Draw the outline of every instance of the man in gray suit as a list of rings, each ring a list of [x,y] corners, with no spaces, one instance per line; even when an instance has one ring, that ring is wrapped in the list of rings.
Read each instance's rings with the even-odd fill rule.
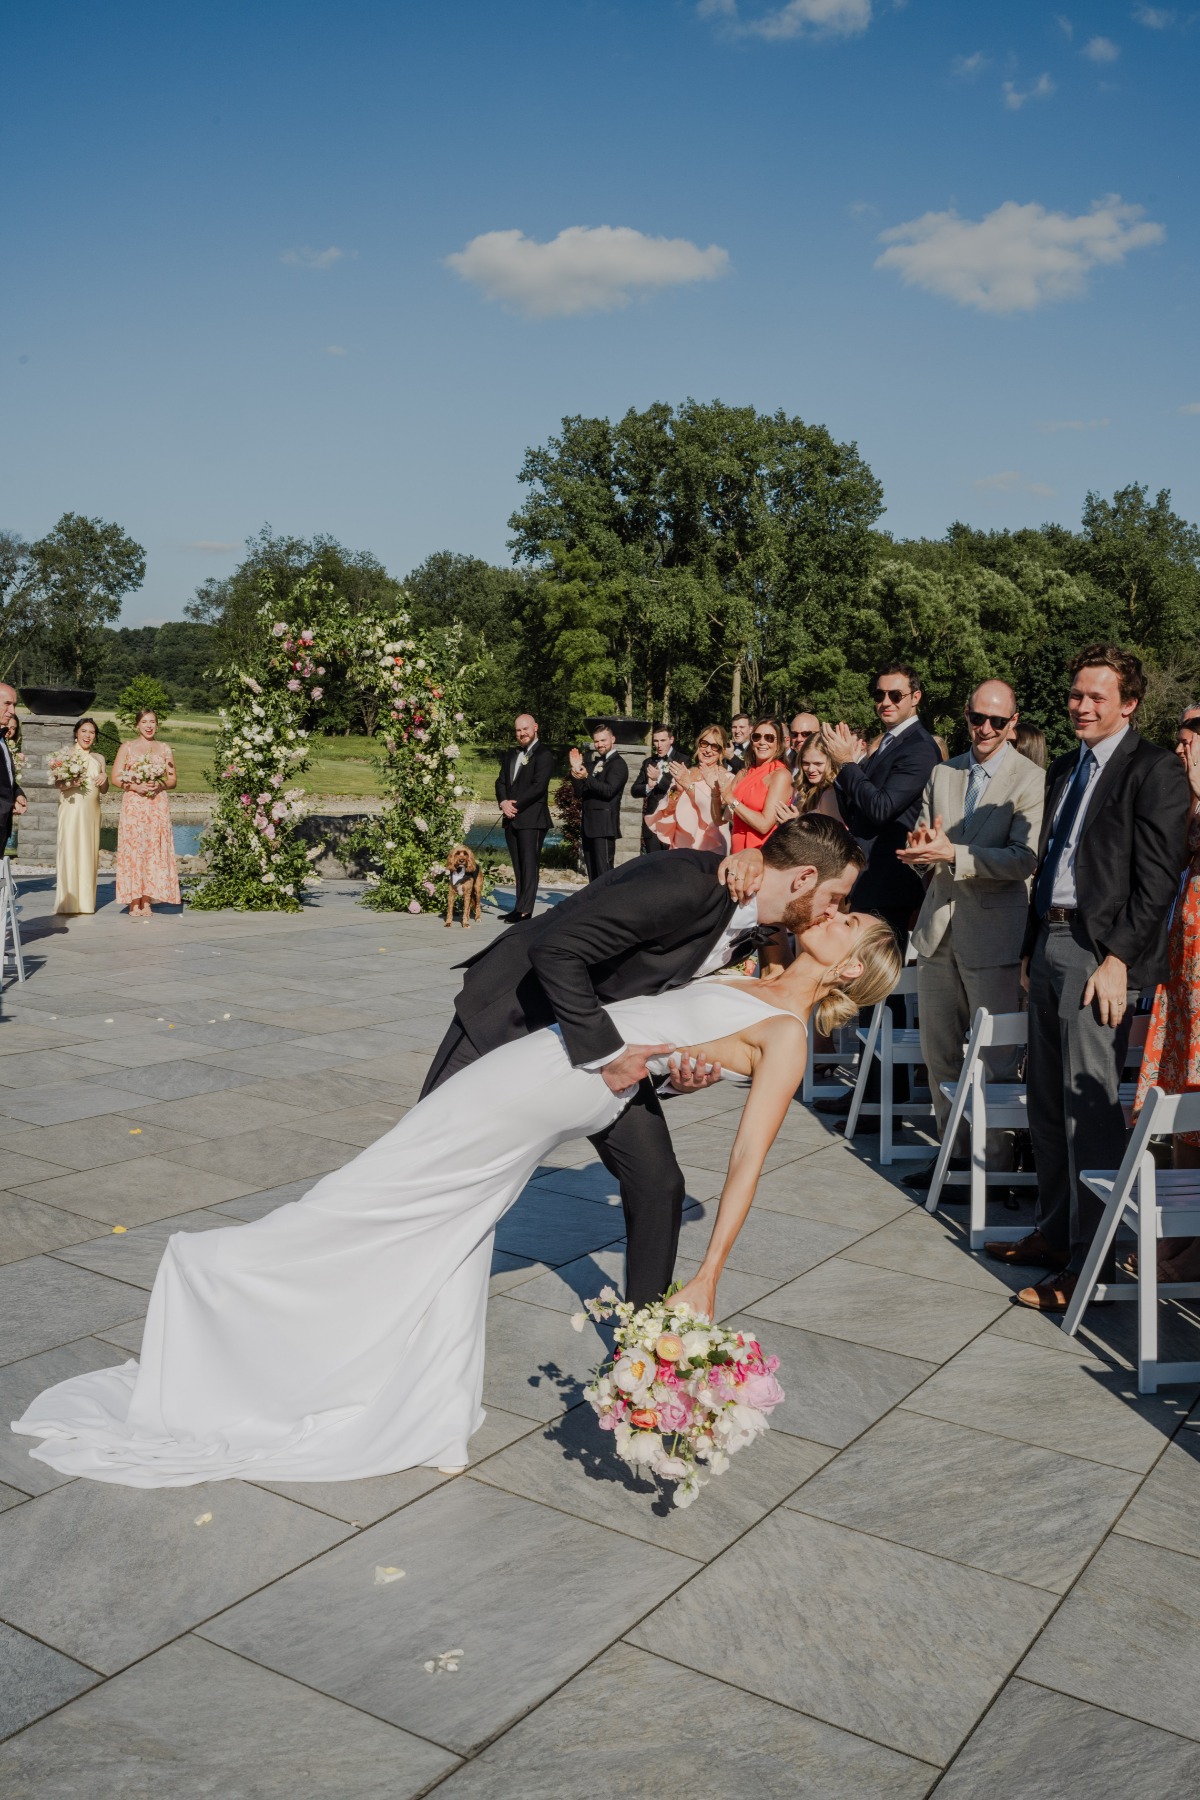
[[[964,709],[972,750],[934,768],[926,786],[917,823],[898,859],[931,875],[912,940],[918,954],[918,995],[922,1054],[927,1067],[939,1132],[944,1133],[950,1106],[939,1085],[957,1079],[974,1012],[981,1006],[996,1014],[1020,1010],[1020,955],[1028,914],[1028,884],[1036,866],[1045,787],[1045,772],[1019,754],[1008,740],[1018,718],[1015,694],[1007,683],[992,679],[977,686]],[[986,1054],[989,1077],[998,1081],[1016,1081],[1019,1049],[1004,1047]],[[993,1134],[988,1148],[991,1167],[1011,1167],[1012,1139],[1006,1134]],[[908,1179],[909,1187],[928,1188],[933,1165]]]

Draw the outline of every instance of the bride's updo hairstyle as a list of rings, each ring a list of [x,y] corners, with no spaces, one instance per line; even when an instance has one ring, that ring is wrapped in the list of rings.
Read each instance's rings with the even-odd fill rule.
[[[846,960],[862,964],[861,973],[849,981],[841,982],[837,968],[830,970],[831,987],[817,1003],[813,1015],[817,1030],[825,1035],[856,1017],[861,1008],[872,1006],[891,992],[901,972],[903,961],[894,930],[884,919],[872,917]]]

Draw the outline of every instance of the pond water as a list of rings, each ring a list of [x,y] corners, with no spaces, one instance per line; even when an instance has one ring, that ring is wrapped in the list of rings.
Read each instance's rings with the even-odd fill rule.
[[[474,850],[486,849],[502,851],[506,848],[504,836],[500,822],[490,824],[476,824],[471,826],[466,838],[467,845]],[[556,830],[552,830],[547,833],[545,840],[545,847],[555,847],[562,843],[562,834]]]
[[[198,853],[200,841],[206,826],[199,823],[173,823],[172,830],[174,852],[178,856],[192,856]],[[118,830],[116,826],[106,827],[102,826],[100,834],[100,849],[114,853],[117,848]]]

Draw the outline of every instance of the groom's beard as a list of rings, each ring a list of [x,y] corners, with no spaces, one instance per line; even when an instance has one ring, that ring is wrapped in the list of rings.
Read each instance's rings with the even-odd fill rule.
[[[782,926],[788,931],[795,934],[806,929],[812,922],[813,898],[811,894],[796,896],[786,908],[781,921]]]

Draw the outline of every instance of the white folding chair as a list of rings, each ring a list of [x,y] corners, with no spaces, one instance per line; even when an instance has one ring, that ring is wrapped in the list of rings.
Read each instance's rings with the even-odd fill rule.
[[[1028,1015],[1023,1013],[993,1014],[981,1007],[975,1014],[958,1082],[941,1082],[941,1091],[952,1103],[925,1206],[930,1213],[936,1212],[944,1185],[968,1183],[970,1190],[969,1215],[970,1248],[981,1249],[985,1240],[1015,1241],[1028,1234],[1029,1225],[986,1227],[987,1184],[1037,1186],[1035,1173],[987,1169],[987,1131],[1027,1129],[1026,1085],[989,1081],[982,1053],[989,1048],[1020,1045],[1027,1043]],[[949,1171],[949,1164],[964,1112],[969,1116],[970,1171]]]
[[[802,1080],[800,1097],[803,1104],[811,1104],[815,1098],[833,1098],[846,1094],[846,1084],[840,1081],[816,1081],[816,1069],[848,1065],[857,1059],[857,1045],[852,1053],[844,1050],[820,1051],[816,1048],[817,1035],[814,1022],[811,1017],[808,1023],[808,1055]]]
[[[10,956],[14,960],[18,982],[25,983],[25,973],[19,921],[20,907],[12,871],[11,858],[0,853],[0,940],[0,984]]]
[[[895,1145],[895,1118],[928,1117],[932,1112],[931,1100],[918,1094],[906,1101],[894,1100],[894,1071],[897,1064],[912,1067],[923,1062],[919,1032],[913,1023],[897,1029],[886,998],[875,1005],[868,1028],[858,1028],[856,1034],[862,1045],[858,1074],[845,1130],[847,1142],[854,1136],[860,1116],[878,1114],[880,1121],[880,1163],[886,1166],[899,1159],[928,1157],[929,1145]],[[915,965],[904,967],[891,993],[914,998],[917,991],[917,971]],[[878,1103],[864,1100],[869,1070],[876,1059],[880,1067],[880,1099]]]
[[[1153,1137],[1200,1130],[1200,1094],[1170,1095],[1153,1086],[1149,1091],[1119,1171],[1081,1171],[1080,1179],[1107,1204],[1064,1319],[1063,1331],[1074,1336],[1090,1299],[1138,1300],[1138,1393],[1156,1393],[1160,1382],[1189,1383],[1200,1381],[1200,1362],[1163,1362],[1158,1359],[1158,1297],[1200,1298],[1200,1282],[1158,1283],[1156,1245],[1162,1236],[1200,1236],[1200,1169],[1159,1170],[1149,1146]],[[1138,1281],[1100,1284],[1097,1273],[1123,1221],[1136,1229],[1138,1248]]]
[[[1124,1065],[1125,1073],[1131,1070],[1140,1071],[1149,1030],[1150,1015],[1146,1013],[1134,1014]],[[1133,1079],[1122,1081],[1118,1091],[1127,1126],[1131,1126],[1138,1082],[1136,1073]]]

